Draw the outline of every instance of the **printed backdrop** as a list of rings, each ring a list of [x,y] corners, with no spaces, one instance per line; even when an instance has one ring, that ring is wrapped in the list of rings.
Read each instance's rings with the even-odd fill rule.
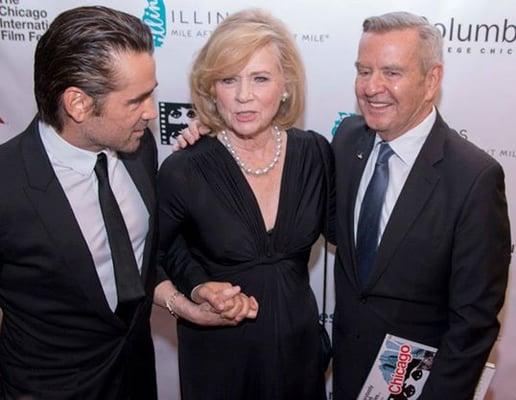
[[[368,16],[396,10],[407,10],[427,17],[441,29],[445,42],[445,75],[439,108],[446,121],[466,138],[479,146],[499,161],[505,169],[510,218],[516,222],[516,141],[512,125],[516,125],[516,73],[516,3],[510,0],[478,1],[451,0],[439,2],[431,0],[317,0],[262,0],[258,2],[247,0],[129,0],[122,2],[111,0],[96,1],[80,0],[0,0],[0,144],[27,127],[36,110],[33,94],[32,67],[35,44],[55,16],[65,9],[81,5],[100,4],[122,9],[141,18],[151,26],[155,38],[158,81],[156,96],[161,118],[152,126],[159,145],[160,161],[170,154],[170,145],[174,136],[192,116],[187,79],[193,56],[220,21],[230,13],[246,7],[257,6],[268,10],[285,21],[295,36],[306,66],[307,82],[307,108],[299,127],[318,130],[330,139],[339,120],[358,111],[353,92],[354,64],[363,19]],[[516,275],[512,272],[505,306],[501,313],[502,331],[490,358],[498,366],[488,395],[489,399],[504,400],[516,398]],[[166,312],[156,309],[152,317],[156,349],[160,399],[179,399],[175,323]],[[320,305],[322,300],[323,248],[321,242],[314,248],[311,264],[312,284]],[[330,266],[327,320],[331,328],[333,302],[333,275]],[[329,265],[333,265],[333,252],[330,248]],[[331,373],[327,383],[330,390]]]

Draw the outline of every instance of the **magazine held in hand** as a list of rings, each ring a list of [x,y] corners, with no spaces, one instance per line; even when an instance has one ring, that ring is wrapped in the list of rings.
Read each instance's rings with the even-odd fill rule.
[[[437,349],[420,343],[389,334],[387,334],[368,376],[357,399],[362,400],[418,400],[430,372]],[[494,364],[487,363],[479,382],[475,395],[474,400],[483,400],[494,372]]]

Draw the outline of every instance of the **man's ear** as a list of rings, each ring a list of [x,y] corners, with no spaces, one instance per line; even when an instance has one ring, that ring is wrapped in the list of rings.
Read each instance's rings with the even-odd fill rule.
[[[64,92],[62,96],[62,101],[64,109],[67,115],[77,123],[81,123],[88,117],[91,112],[93,108],[94,102],[91,96],[88,95],[81,89],[73,86],[67,88]]]
[[[434,101],[437,96],[438,96],[443,76],[443,68],[442,64],[436,64],[428,71],[426,76],[427,96],[427,100]]]

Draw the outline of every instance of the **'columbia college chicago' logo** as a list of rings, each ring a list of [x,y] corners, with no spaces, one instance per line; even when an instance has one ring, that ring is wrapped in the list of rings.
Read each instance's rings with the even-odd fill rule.
[[[147,0],[148,5],[144,10],[144,14],[141,20],[148,25],[151,30],[153,37],[155,47],[158,48],[162,46],[166,36],[167,31],[166,14],[166,10],[165,5],[163,0]]]
[[[171,139],[177,136],[181,130],[187,127],[189,122],[195,117],[195,112],[190,103],[181,103],[159,102],[160,122],[160,132],[161,144],[167,145],[171,143]]]

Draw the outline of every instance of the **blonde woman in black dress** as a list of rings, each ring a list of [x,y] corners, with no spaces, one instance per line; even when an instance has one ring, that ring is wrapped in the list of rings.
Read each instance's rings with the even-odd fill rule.
[[[222,281],[241,287],[238,325],[230,327],[203,327],[181,320],[178,328],[182,400],[240,400],[325,399],[324,371],[320,363],[320,346],[317,305],[309,283],[308,263],[311,247],[321,233],[325,221],[328,190],[324,162],[331,162],[331,151],[326,140],[316,133],[303,131],[292,127],[302,112],[304,99],[304,77],[303,68],[292,38],[282,23],[263,11],[246,10],[227,17],[216,29],[195,60],[191,74],[192,98],[201,123],[211,129],[211,134],[202,138],[195,145],[174,153],[162,165],[159,176],[161,249],[164,254],[163,264],[178,288],[198,303],[207,300],[198,294]],[[179,233],[184,239],[190,258],[172,248]],[[256,319],[243,319],[247,312],[256,308],[256,301],[260,305]]]

